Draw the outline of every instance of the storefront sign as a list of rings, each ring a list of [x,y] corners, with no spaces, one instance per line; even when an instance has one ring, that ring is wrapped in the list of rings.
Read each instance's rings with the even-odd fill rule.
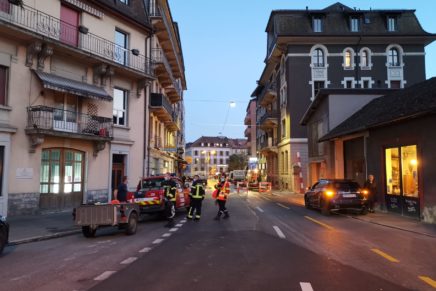
[[[17,168],[16,171],[16,179],[33,179],[33,168]]]
[[[419,216],[419,201],[420,200],[411,198],[405,197],[404,198],[404,211],[406,215],[411,216]]]
[[[388,210],[395,212],[397,212],[401,214],[402,210],[401,203],[401,197],[396,195],[386,195],[386,203]]]

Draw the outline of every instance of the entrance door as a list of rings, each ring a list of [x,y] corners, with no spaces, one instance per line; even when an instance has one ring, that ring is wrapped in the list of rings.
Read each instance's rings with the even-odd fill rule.
[[[54,148],[55,149],[44,149],[42,153],[40,181],[40,208],[49,210],[70,208],[75,207],[81,204],[83,200],[83,184],[84,162],[84,153],[75,150]]]
[[[386,203],[388,210],[404,215],[415,217],[420,217],[419,197],[418,168],[417,149],[417,145],[409,145],[411,146],[394,147],[385,149],[386,189]]]
[[[79,12],[66,6],[61,5],[61,10],[60,17],[61,15],[60,30],[60,39],[63,43],[74,46],[78,47],[78,36],[79,16]]]
[[[112,191],[118,188],[122,181],[122,179],[125,175],[125,155],[114,154],[112,160],[112,187]]]

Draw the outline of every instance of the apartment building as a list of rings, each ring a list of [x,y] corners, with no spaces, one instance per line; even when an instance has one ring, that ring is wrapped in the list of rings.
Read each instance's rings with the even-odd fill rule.
[[[301,180],[294,177],[301,171],[303,175],[303,182],[307,183],[308,156],[307,131],[299,122],[320,88],[342,88],[346,89],[361,88],[402,88],[425,80],[425,46],[433,41],[433,35],[423,30],[413,10],[359,10],[348,7],[340,3],[336,3],[324,9],[280,10],[272,11],[266,28],[267,38],[267,51],[264,68],[253,96],[257,98],[258,146],[261,169],[274,186],[293,191],[301,190]]]
[[[32,214],[42,212],[70,208],[86,202],[107,202],[124,175],[129,177],[129,188],[134,189],[138,178],[144,175],[146,146],[145,115],[148,86],[155,78],[150,46],[153,28],[143,0],[94,0],[90,1],[66,0],[23,1],[24,5],[20,7],[7,0],[0,0],[0,120],[0,157],[1,161],[0,214],[5,215]]]
[[[248,104],[247,107],[246,111],[246,115],[244,119],[244,124],[246,127],[244,133],[244,135],[247,139],[246,145],[247,147],[247,154],[251,157],[257,157],[256,148],[256,99],[251,99]]]

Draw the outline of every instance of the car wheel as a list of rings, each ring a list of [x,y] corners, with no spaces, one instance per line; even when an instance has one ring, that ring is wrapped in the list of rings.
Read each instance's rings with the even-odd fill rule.
[[[3,250],[7,243],[7,235],[5,230],[4,229],[0,229],[0,255],[3,251]]]
[[[323,200],[321,202],[321,213],[322,215],[326,215],[327,216],[331,214],[330,211],[328,203]]]
[[[95,237],[96,233],[96,231],[97,229],[93,227],[89,226],[82,226],[82,232],[84,236],[88,238],[92,238]]]
[[[130,214],[127,227],[126,229],[126,233],[127,235],[131,235],[135,234],[137,230],[138,218],[137,214],[134,212]]]

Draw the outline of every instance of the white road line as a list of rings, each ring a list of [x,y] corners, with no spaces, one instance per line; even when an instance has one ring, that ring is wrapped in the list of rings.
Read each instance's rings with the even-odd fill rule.
[[[313,291],[313,289],[310,283],[304,282],[300,282],[300,286],[302,290],[303,291]]]
[[[166,233],[161,236],[163,237],[169,237],[173,234],[169,233]]]
[[[182,227],[184,225],[182,224],[177,224],[176,227]]]
[[[174,232],[178,231],[179,228],[175,227],[176,228],[172,228],[168,231],[172,232]]]
[[[137,260],[139,258],[135,257],[130,257],[124,260],[119,264],[121,264],[125,265],[130,264]]]
[[[98,276],[93,279],[96,281],[102,281],[108,278],[115,273],[117,272],[115,271],[106,271],[104,272]]]
[[[256,208],[259,212],[264,213],[264,210],[259,207],[256,207]]]
[[[274,229],[279,237],[283,239],[286,238],[286,237],[283,232],[282,232],[278,226],[273,226]]]
[[[148,247],[146,247],[142,249],[138,252],[141,253],[146,253],[150,251],[151,251],[152,248]]]
[[[184,219],[185,220],[181,220],[180,223],[186,223],[188,221]]]
[[[287,206],[280,203],[277,203],[277,205],[281,207],[289,210],[291,208]]]
[[[165,240],[163,239],[157,239],[152,242],[154,244],[159,244]]]

